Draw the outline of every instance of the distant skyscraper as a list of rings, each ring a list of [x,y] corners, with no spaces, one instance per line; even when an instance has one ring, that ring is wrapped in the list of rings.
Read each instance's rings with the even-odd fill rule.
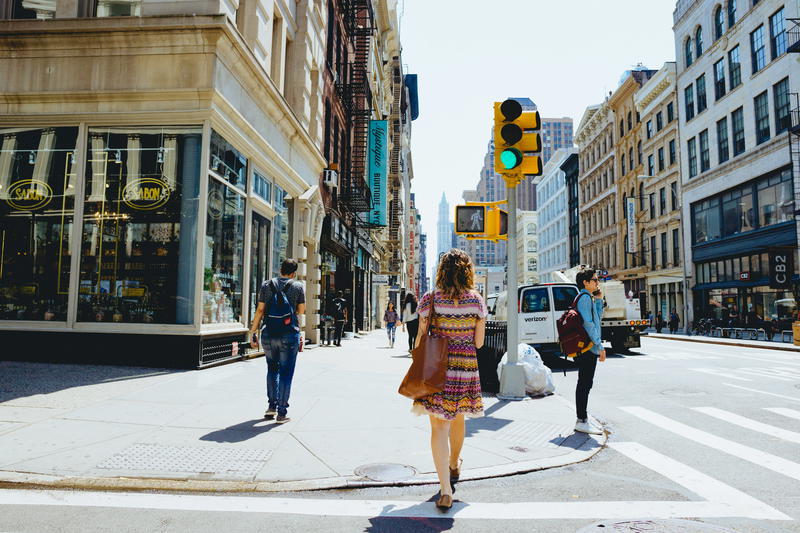
[[[439,206],[439,213],[437,225],[437,254],[434,263],[438,265],[438,257],[452,248],[452,242],[453,226],[450,220],[450,210],[444,191]]]

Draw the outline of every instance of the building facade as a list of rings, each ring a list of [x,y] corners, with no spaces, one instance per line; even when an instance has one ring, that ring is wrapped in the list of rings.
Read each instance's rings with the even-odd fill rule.
[[[538,231],[539,249],[539,277],[542,282],[553,282],[552,272],[569,268],[569,217],[566,175],[562,167],[568,157],[578,152],[576,148],[556,150],[548,162],[541,177],[537,178]]]
[[[797,57],[788,53],[787,20],[798,18],[798,5],[791,2],[730,0],[725,2],[680,0],[677,4],[674,19],[681,148],[682,216],[686,224],[683,240],[691,289],[689,296],[693,318],[707,316],[722,320],[734,309],[743,317],[768,320],[778,329],[787,329],[797,310],[792,290],[797,284],[797,228],[795,210],[798,187],[792,172],[788,135],[791,127],[790,94],[800,88],[800,71],[797,67]],[[775,255],[795,257],[789,275],[769,282]]]
[[[438,265],[439,257],[452,248],[452,227],[450,209],[444,192],[443,191],[441,200],[439,204],[437,226],[437,252],[434,264]]]
[[[568,266],[572,267],[580,264],[580,216],[578,179],[580,174],[579,164],[580,160],[578,150],[574,149],[566,158],[560,167],[564,174],[566,186],[568,216]]]
[[[676,66],[674,62],[668,62],[637,91],[635,98],[636,111],[641,114],[644,167],[640,180],[639,204],[643,206],[637,218],[640,228],[639,246],[641,251],[641,259],[648,269],[645,275],[648,298],[647,307],[642,307],[642,312],[651,311],[655,316],[659,311],[667,318],[672,309],[676,310],[681,324],[685,326],[683,254],[682,240],[681,193],[679,155],[678,118],[676,96]]]

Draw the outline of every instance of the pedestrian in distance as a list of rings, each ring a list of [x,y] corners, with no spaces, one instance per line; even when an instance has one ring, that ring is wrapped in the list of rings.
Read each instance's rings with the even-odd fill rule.
[[[335,320],[334,343],[335,346],[341,346],[341,341],[345,324],[348,318],[347,301],[343,298],[343,293],[341,290],[336,292],[336,297],[333,301],[333,313]]]
[[[409,354],[415,345],[419,324],[419,316],[417,312],[418,302],[416,296],[411,292],[407,292],[404,301],[404,306],[402,312],[403,329],[407,329],[408,334]]]
[[[426,332],[435,337],[448,338],[448,359],[444,389],[413,401],[412,413],[429,416],[431,427],[431,445],[433,459],[440,484],[440,495],[436,504],[439,509],[446,510],[452,506],[454,487],[460,476],[462,461],[460,456],[465,437],[465,417],[479,417],[484,415],[477,358],[477,349],[483,346],[487,308],[480,294],[474,290],[474,272],[470,257],[462,250],[452,249],[441,257],[437,272],[435,289],[422,297],[417,308],[420,323],[417,344]]]
[[[282,262],[279,276],[264,282],[259,290],[257,308],[250,330],[251,346],[257,349],[259,342],[258,329],[263,317],[266,316],[260,337],[260,342],[263,347],[267,364],[267,373],[266,384],[268,404],[264,417],[269,420],[273,419],[280,424],[290,421],[287,416],[288,404],[300,340],[299,316],[305,312],[305,293],[303,284],[295,280],[298,263],[292,259],[287,259]]]
[[[661,311],[659,311],[656,316],[656,323],[655,327],[657,333],[661,333],[662,330],[664,326],[665,322]]]
[[[576,356],[574,360],[578,368],[578,380],[575,393],[577,421],[575,427],[575,431],[590,434],[602,434],[603,430],[590,421],[587,411],[589,394],[592,387],[598,359],[602,362],[606,360],[606,352],[602,345],[601,332],[601,323],[604,309],[603,304],[603,295],[599,288],[599,279],[594,269],[584,269],[576,275],[576,283],[580,289],[577,299],[577,309],[583,321],[583,326],[593,346],[588,350]]]
[[[387,307],[383,319],[385,323],[389,342],[389,347],[393,348],[395,341],[397,327],[400,322],[400,318],[394,307],[394,303],[390,302]]]
[[[670,334],[673,334],[677,333],[678,328],[680,320],[675,308],[672,308],[669,317],[669,326]]]

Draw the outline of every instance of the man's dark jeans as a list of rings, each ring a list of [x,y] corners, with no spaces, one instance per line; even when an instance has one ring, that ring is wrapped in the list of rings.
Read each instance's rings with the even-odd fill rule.
[[[345,325],[345,319],[338,320],[337,318],[335,325],[335,329],[334,344],[337,345],[341,345],[342,336]]]
[[[271,338],[263,333],[261,338],[264,349],[268,368],[266,382],[269,409],[276,409],[279,416],[285,416],[289,405],[288,401],[290,396],[292,380],[295,368],[300,338],[300,333],[295,333]]]
[[[575,362],[578,366],[578,380],[575,393],[577,418],[583,420],[588,419],[587,409],[589,393],[592,387],[598,358],[598,355],[588,351],[575,357]]]

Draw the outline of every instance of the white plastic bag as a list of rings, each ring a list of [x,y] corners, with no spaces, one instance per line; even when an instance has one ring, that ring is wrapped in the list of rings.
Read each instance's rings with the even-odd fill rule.
[[[545,366],[539,354],[533,347],[526,344],[518,344],[518,361],[523,367],[525,375],[525,381],[526,393],[536,395],[545,395],[552,394],[555,390],[551,370]],[[507,361],[507,352],[503,357],[497,369],[498,379],[501,377],[502,367]]]

